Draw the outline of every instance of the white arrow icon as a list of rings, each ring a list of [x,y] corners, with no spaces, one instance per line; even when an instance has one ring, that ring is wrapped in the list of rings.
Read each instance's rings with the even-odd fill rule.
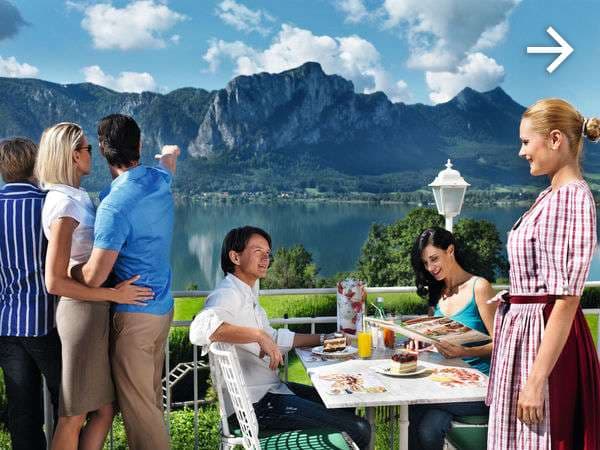
[[[549,26],[546,31],[560,46],[558,47],[527,47],[527,53],[536,53],[540,54],[555,53],[559,53],[555,60],[545,69],[551,74],[574,50],[556,31],[552,26]]]

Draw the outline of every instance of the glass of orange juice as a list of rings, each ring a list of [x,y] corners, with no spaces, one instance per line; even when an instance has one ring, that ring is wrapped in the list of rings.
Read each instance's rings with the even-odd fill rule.
[[[371,333],[367,331],[359,331],[357,335],[358,356],[365,359],[371,357],[372,351],[372,340]]]

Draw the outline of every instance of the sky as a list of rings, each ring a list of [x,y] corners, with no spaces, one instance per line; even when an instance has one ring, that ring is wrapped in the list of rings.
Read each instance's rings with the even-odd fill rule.
[[[95,1],[73,0],[0,0],[0,76],[37,78],[63,84],[91,82],[122,92],[152,91],[165,93],[181,87],[196,87],[210,90],[223,88],[234,76],[265,72],[277,73],[298,66],[307,61],[319,62],[327,74],[337,74],[353,81],[356,92],[367,93],[382,91],[394,102],[438,104],[449,100],[467,86],[482,92],[501,86],[513,99],[526,106],[543,97],[561,97],[571,102],[585,115],[600,116],[600,28],[597,24],[598,0],[198,0],[115,0]],[[551,25],[574,49],[573,53],[552,75],[545,71],[556,55],[527,55],[526,46],[557,46],[545,30]]]

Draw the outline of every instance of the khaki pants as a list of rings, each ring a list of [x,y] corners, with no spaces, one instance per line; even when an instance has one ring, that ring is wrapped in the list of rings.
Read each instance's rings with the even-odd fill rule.
[[[169,331],[173,312],[162,316],[140,313],[115,313],[112,318],[111,337],[111,364],[117,399],[123,418],[130,450],[168,450],[170,446],[169,437],[164,420],[163,412],[161,383],[165,346]]]

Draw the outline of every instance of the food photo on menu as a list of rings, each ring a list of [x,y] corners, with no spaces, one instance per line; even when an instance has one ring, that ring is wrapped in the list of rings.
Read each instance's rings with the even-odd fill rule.
[[[397,321],[369,318],[370,323],[390,329],[408,338],[427,343],[432,344],[442,341],[457,345],[461,345],[479,343],[483,344],[490,341],[490,336],[473,329],[455,320],[445,317],[439,317],[424,316],[404,321]]]

